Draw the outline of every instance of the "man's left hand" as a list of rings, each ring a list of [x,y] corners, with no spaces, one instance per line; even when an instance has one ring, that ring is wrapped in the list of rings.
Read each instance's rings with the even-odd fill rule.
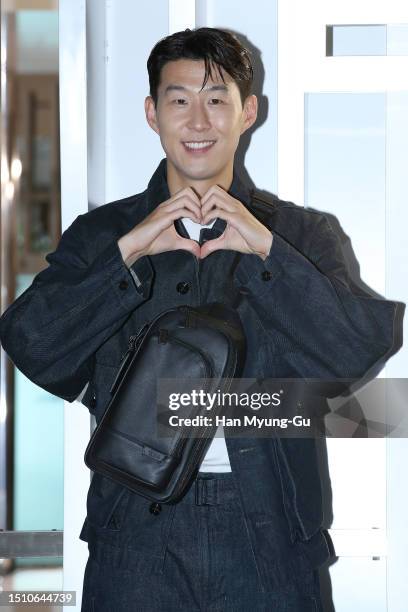
[[[224,219],[227,223],[225,230],[221,236],[215,239],[209,240],[202,245],[200,255],[202,259],[212,252],[222,249],[233,250],[244,253],[255,254],[265,260],[270,251],[272,243],[272,234],[261,222],[257,220],[241,202],[234,198],[218,185],[213,185],[201,199],[202,224],[207,224],[217,217]]]

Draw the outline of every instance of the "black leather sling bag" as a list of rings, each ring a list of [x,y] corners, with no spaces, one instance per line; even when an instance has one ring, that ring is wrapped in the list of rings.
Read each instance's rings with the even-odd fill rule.
[[[211,303],[199,307],[181,306],[164,311],[142,329],[137,336],[131,336],[128,350],[123,359],[111,388],[112,396],[98,425],[92,435],[85,452],[85,463],[91,469],[154,501],[171,503],[181,498],[196,474],[200,464],[216,432],[215,415],[223,411],[221,406],[211,409],[212,425],[195,426],[193,436],[182,427],[172,428],[166,436],[158,435],[157,381],[164,378],[187,382],[191,379],[201,379],[206,392],[228,391],[234,378],[240,377],[243,368],[246,347],[244,331],[237,311],[233,308],[220,303]],[[186,412],[192,417],[208,414],[205,406],[190,405]],[[162,414],[169,414],[167,405]]]

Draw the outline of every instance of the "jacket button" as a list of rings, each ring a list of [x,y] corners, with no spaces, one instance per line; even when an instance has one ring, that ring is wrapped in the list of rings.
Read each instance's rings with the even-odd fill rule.
[[[263,271],[261,276],[263,281],[269,281],[272,277],[272,273],[270,271],[264,270],[266,271]]]
[[[152,515],[157,515],[160,513],[162,508],[160,503],[154,502],[150,505],[149,509],[150,513],[154,514]]]
[[[128,287],[128,282],[125,280],[121,280],[119,284],[119,288],[122,290],[126,290]]]
[[[178,293],[184,294],[188,292],[190,288],[190,284],[189,283],[184,281],[177,284],[176,289]]]
[[[93,393],[90,399],[90,406],[91,408],[95,408],[96,406],[97,400],[96,402],[96,397],[95,393]]]

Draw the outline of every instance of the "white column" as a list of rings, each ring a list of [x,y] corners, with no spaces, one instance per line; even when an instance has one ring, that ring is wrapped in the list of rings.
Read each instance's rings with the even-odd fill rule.
[[[63,232],[78,215],[88,211],[87,184],[86,86],[86,44],[85,21],[85,0],[60,0],[59,7],[60,83],[61,173],[62,227]],[[89,412],[80,402],[65,403],[64,410],[64,560],[63,589],[77,591],[77,604],[75,610],[80,610],[83,573],[88,552],[86,544],[78,538],[86,512],[86,495],[89,484],[89,472],[84,463],[83,456],[89,437]]]

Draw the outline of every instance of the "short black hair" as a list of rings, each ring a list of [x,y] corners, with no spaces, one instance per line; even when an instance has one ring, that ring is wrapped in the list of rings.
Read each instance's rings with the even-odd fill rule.
[[[204,60],[205,64],[205,74],[202,89],[212,75],[212,68],[217,69],[221,79],[225,82],[221,68],[232,77],[239,89],[242,104],[251,93],[253,78],[253,68],[249,50],[241,43],[236,35],[226,30],[215,28],[202,27],[193,30],[189,29],[172,34],[158,41],[152,50],[147,62],[147,67],[149,76],[150,94],[157,107],[158,89],[160,82],[162,68],[167,62],[181,59]]]

